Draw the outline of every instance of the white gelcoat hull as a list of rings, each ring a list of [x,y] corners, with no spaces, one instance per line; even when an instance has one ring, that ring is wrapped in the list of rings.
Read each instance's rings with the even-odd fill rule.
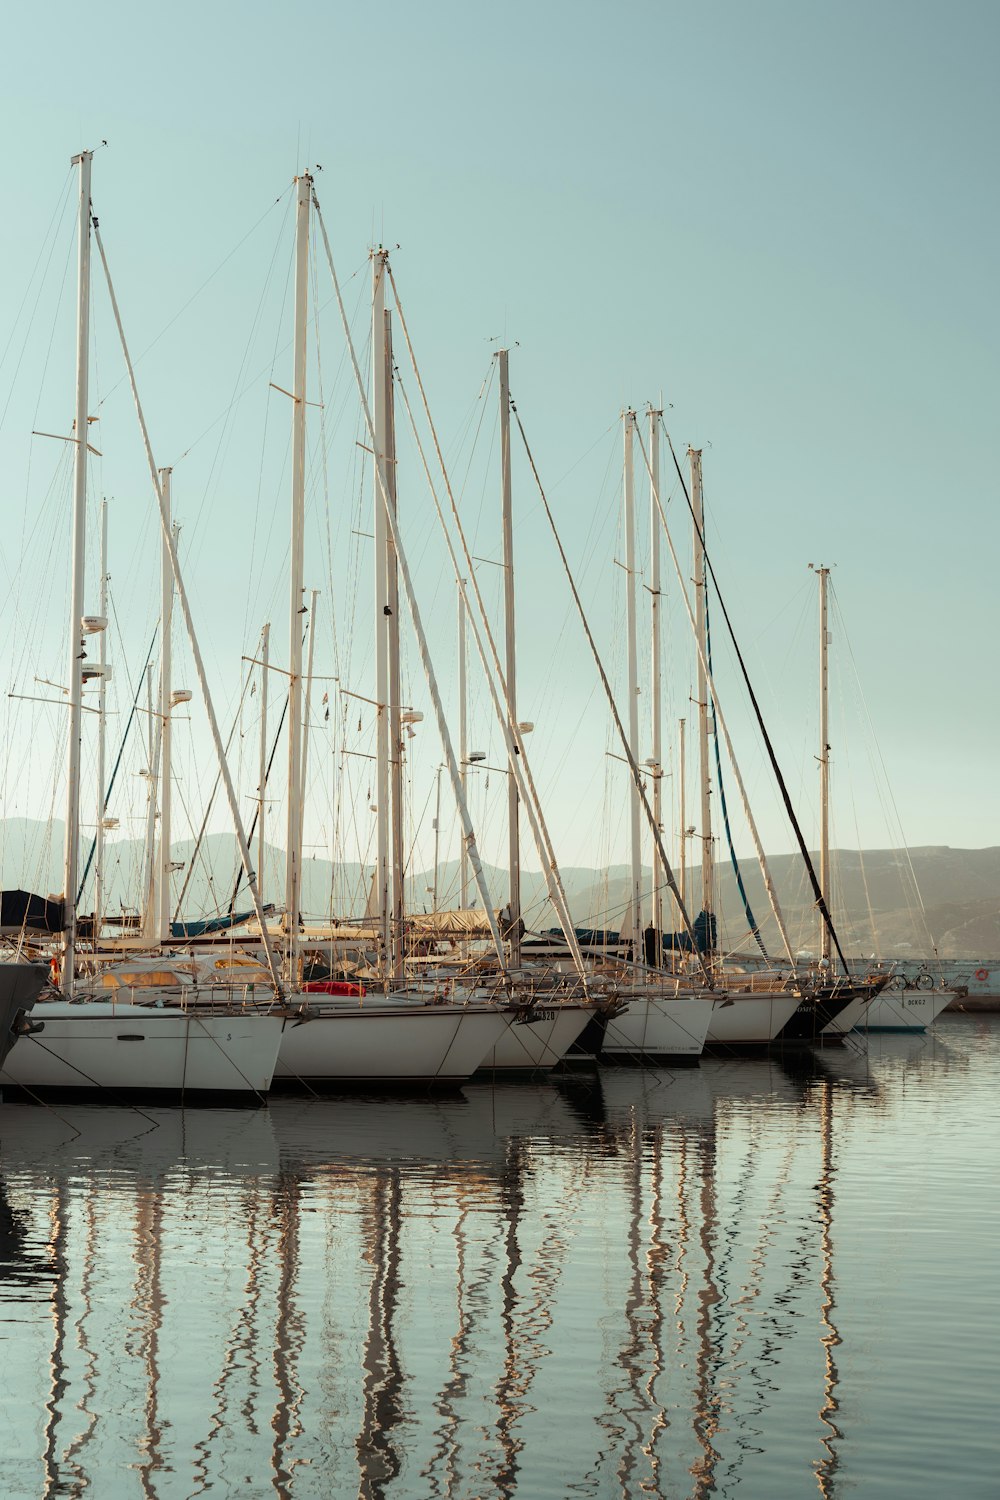
[[[470,1077],[507,1030],[512,1016],[492,1007],[397,1005],[366,1002],[364,1006],[318,1008],[309,1020],[290,1019],[282,1036],[275,1073],[275,1080],[336,1083],[383,1082],[458,1082]]]
[[[952,990],[929,990],[882,991],[870,1004],[866,1016],[855,1024],[858,1031],[923,1031],[933,1024],[937,1017],[956,996]]]
[[[821,1035],[827,1037],[843,1037],[855,1029],[864,1029],[870,1006],[874,1003],[872,998],[866,995],[857,997],[833,1020],[823,1028]]]
[[[31,1020],[44,1023],[44,1030],[18,1039],[0,1072],[0,1081],[32,1088],[89,1089],[174,1093],[197,1091],[217,1093],[265,1093],[271,1085],[283,1024],[282,1017],[249,1012],[244,1014],[217,1014],[101,1001],[77,1003],[41,1001],[35,1008]]]
[[[560,1062],[594,1015],[593,1007],[560,1004],[552,1007],[539,1006],[530,1022],[515,1015],[510,1025],[480,1065],[480,1070],[490,1072],[548,1070]]]
[[[747,1046],[764,1045],[775,1041],[798,1007],[799,997],[793,995],[735,992],[727,995],[722,1003],[714,1006],[706,1039],[706,1046]]]
[[[610,1058],[652,1056],[697,1058],[702,1053],[713,1014],[714,1003],[710,997],[636,997],[628,999],[627,1010],[608,1021],[602,1046],[602,1055]]]

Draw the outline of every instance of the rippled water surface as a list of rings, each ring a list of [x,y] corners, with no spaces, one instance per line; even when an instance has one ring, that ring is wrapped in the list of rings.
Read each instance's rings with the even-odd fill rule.
[[[474,1085],[452,1098],[274,1100],[265,1112],[0,1105],[0,1494],[7,1500],[44,1496],[436,1497],[727,1496],[781,1500],[810,1496],[994,1497],[1000,1492],[996,1457],[998,1185],[1000,1017],[946,1017],[927,1038],[871,1037],[868,1052],[844,1048],[793,1061],[707,1061],[683,1072],[611,1070],[567,1084]]]

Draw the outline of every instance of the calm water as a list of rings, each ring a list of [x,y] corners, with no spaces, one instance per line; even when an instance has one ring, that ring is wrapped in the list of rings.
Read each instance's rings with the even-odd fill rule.
[[[998,1173],[1000,1017],[944,1018],[929,1038],[871,1038],[868,1054],[845,1049],[799,1063],[709,1061],[680,1073],[613,1070],[578,1085],[473,1086],[451,1099],[279,1101],[258,1112],[0,1105],[0,1492],[6,1500],[44,1496],[436,1497],[727,1496],[780,1500],[811,1496],[995,1497],[1000,1491],[996,1460]]]

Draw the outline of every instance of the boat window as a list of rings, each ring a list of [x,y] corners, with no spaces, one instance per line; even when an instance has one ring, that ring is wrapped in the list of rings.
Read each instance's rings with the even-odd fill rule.
[[[103,988],[116,989],[120,987],[137,988],[170,987],[179,987],[182,981],[175,973],[163,970],[132,972],[108,972],[103,975],[101,981]]]

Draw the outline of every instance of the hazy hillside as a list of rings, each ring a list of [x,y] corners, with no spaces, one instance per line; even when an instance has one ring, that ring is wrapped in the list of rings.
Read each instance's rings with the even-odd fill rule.
[[[869,954],[928,953],[934,941],[942,957],[971,958],[1000,955],[1000,848],[969,850],[929,847],[903,853],[894,850],[834,851],[834,915],[846,950]],[[62,891],[62,826],[19,819],[0,820],[0,879],[5,887],[23,886],[43,894]],[[234,838],[225,834],[207,837],[194,870],[190,870],[191,841],[174,844],[173,858],[186,866],[174,878],[175,900],[188,880],[181,911],[190,918],[227,908],[238,868]],[[573,916],[579,925],[618,927],[625,907],[628,879],[624,866],[605,871],[567,867],[562,873]],[[305,860],[302,905],[309,916],[363,911],[371,873],[354,864],[335,867],[323,858]],[[801,861],[785,854],[770,861],[779,899],[795,947],[812,951],[816,945],[817,921]],[[142,878],[142,845],[134,840],[110,843],[107,865],[108,910],[135,909]],[[733,947],[746,940],[747,927],[730,865],[717,865],[721,932]],[[778,951],[777,932],[756,863],[743,865],[743,875],[750,902],[768,945]],[[534,929],[555,925],[541,873],[525,872],[522,901],[528,925]],[[280,905],[283,893],[283,851],[269,847],[263,872],[265,898]],[[420,871],[408,881],[411,909],[430,909],[433,872]],[[453,861],[439,870],[441,905],[457,904],[458,870]],[[488,867],[489,885],[498,904],[504,899],[503,873]],[[910,863],[924,904],[922,910],[910,874]],[[674,925],[666,899],[666,926]],[[90,843],[81,849],[82,870]],[[247,906],[245,887],[237,905]],[[92,884],[82,904],[88,910]]]

